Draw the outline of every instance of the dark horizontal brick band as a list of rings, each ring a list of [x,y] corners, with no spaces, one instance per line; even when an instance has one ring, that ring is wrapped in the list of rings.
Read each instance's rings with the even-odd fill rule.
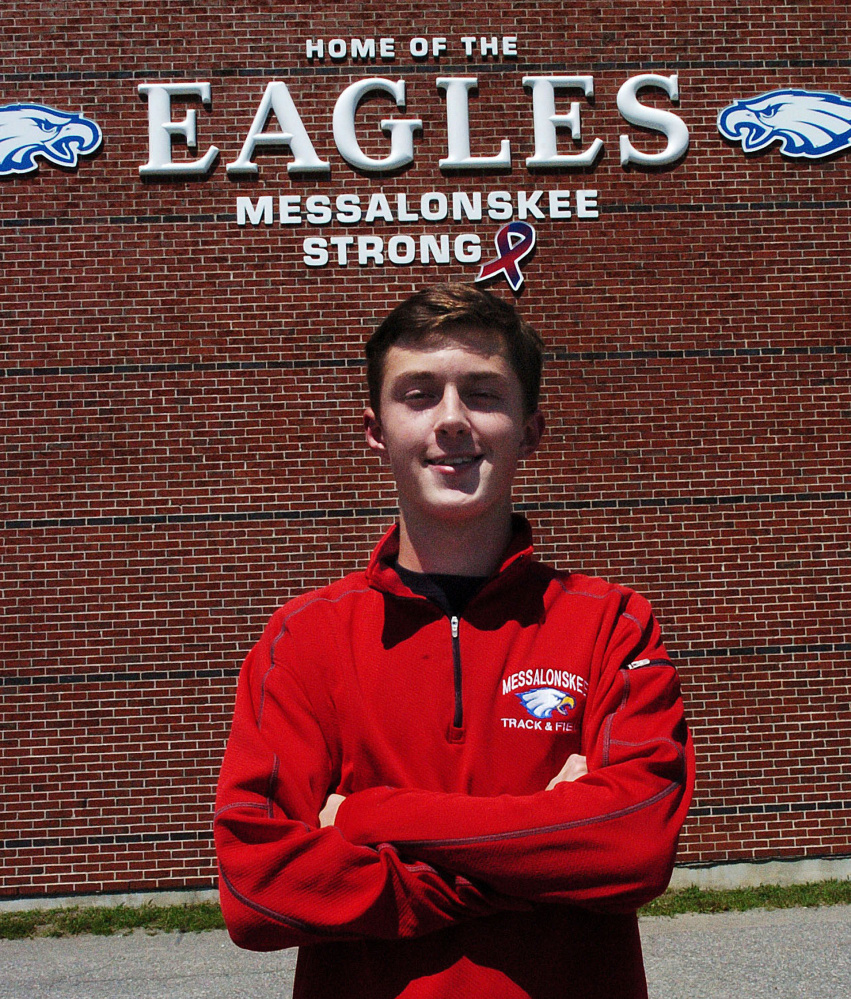
[[[205,831],[132,834],[120,834],[18,839],[8,839],[0,842],[0,849],[7,850],[41,849],[55,847],[96,846],[118,846],[157,843],[177,843],[198,842],[206,845],[213,841],[212,831]]]
[[[121,516],[98,516],[83,518],[64,518],[9,521],[2,525],[7,529],[59,528],[78,527],[179,525],[273,521],[305,521],[335,519],[366,519],[376,517],[396,517],[398,509],[395,505],[391,507],[264,511],[252,513],[246,512],[222,514],[176,514]]]
[[[313,358],[299,358],[262,361],[183,362],[159,363],[47,366],[0,369],[0,377],[40,377],[110,375],[133,375],[187,373],[300,370],[307,369],[336,369],[365,367],[365,359],[360,357],[319,357]]]
[[[128,682],[139,683],[147,683],[188,679],[219,679],[239,676],[239,667],[232,668],[213,668],[193,670],[184,668],[128,671],[101,671],[81,674],[29,675],[13,676],[8,675],[0,677],[0,687],[27,687],[43,685],[63,685],[87,683],[107,684]]]
[[[851,801],[838,801],[823,800],[819,801],[790,802],[774,804],[753,804],[733,806],[718,806],[695,807],[689,810],[689,817],[700,817],[760,815],[797,813],[817,811],[830,812],[848,811],[851,807]]]
[[[213,837],[211,830],[176,833],[121,834],[59,837],[8,839],[0,842],[0,849],[12,851],[17,850],[60,848],[70,848],[82,846],[119,846],[161,843],[182,843],[193,842],[206,845],[211,844]],[[851,810],[851,801],[820,800],[777,804],[697,807],[690,810],[690,818],[705,817],[745,816],[818,812],[837,813]]]
[[[518,511],[558,511],[594,509],[627,509],[760,504],[786,504],[798,502],[841,502],[851,499],[851,492],[845,491],[834,492],[766,493],[698,496],[650,497],[631,499],[617,499],[546,501],[514,504]]]
[[[128,671],[102,671],[82,673],[19,675],[0,675],[0,687],[56,686],[78,684],[147,683],[188,679],[221,679],[236,678],[239,673],[239,667],[191,670],[186,668]],[[851,643],[821,643],[809,645],[781,645],[707,649],[685,649],[670,653],[672,659],[685,662],[706,658],[710,659],[764,656],[806,655],[847,652],[851,651]]]
[[[317,369],[335,370],[365,367],[365,360],[361,357],[320,357],[253,361],[190,362],[82,365],[65,365],[0,369],[0,378],[46,378],[58,376],[139,375],[153,374],[264,371],[279,371]],[[563,351],[546,352],[544,361],[622,361],[713,359],[726,359],[845,356],[851,354],[851,344],[789,347],[720,348]]]
[[[714,203],[660,203],[600,204],[600,215],[647,214],[691,214],[700,213],[722,215],[758,212],[822,211],[832,209],[847,211],[851,206],[851,199],[824,201],[765,201],[722,204]],[[103,225],[114,225],[124,227],[136,225],[148,226],[181,223],[236,223],[236,212],[198,214],[155,214],[95,217],[49,217],[9,218],[0,220],[0,228],[43,228]],[[277,231],[273,225],[270,231]]]
[[[639,73],[669,73],[688,70],[703,70],[717,74],[722,71],[797,69],[851,69],[851,60],[835,58],[805,59],[796,58],[764,59],[698,59],[661,60],[596,60],[582,66],[582,71],[588,73],[623,71]],[[370,60],[346,60],[340,63],[328,64],[315,61],[307,65],[292,64],[231,68],[223,67],[213,68],[206,72],[180,74],[181,79],[225,80],[230,79],[283,79],[316,75],[335,76],[349,75],[353,70],[372,68],[391,70],[380,58]],[[576,73],[576,65],[558,61],[532,63],[518,58],[499,62],[444,62],[428,64],[398,61],[392,64],[392,74],[445,75],[456,73],[468,75],[473,71],[488,74]],[[139,69],[129,70],[0,72],[0,83],[19,83],[175,80],[174,69]],[[304,58],[303,49],[298,49],[297,58]]]
[[[363,519],[393,517],[397,514],[396,506],[369,508],[341,508],[221,513],[187,513],[20,519],[4,521],[2,525],[5,530],[25,530],[51,528],[163,526],[274,521],[318,521],[330,519]],[[813,503],[844,502],[851,500],[851,491],[827,492],[763,493],[708,496],[685,496],[527,502],[515,503],[516,510],[526,513],[614,509],[618,510],[693,507],[717,507],[751,505],[789,505],[797,503]]]
[[[677,653],[671,652],[671,658],[691,662],[702,659],[764,657],[847,652],[851,651],[851,642],[838,643],[823,642],[811,644],[759,645],[730,648],[713,648],[682,650]]]

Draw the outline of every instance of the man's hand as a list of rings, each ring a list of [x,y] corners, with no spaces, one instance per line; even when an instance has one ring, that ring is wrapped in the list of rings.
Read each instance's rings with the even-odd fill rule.
[[[551,790],[558,784],[562,782],[570,782],[574,781],[588,773],[586,757],[578,754],[572,754],[568,758],[565,764],[556,776],[547,785],[546,790]]]
[[[334,825],[335,820],[338,809],[341,803],[345,800],[345,796],[333,792],[328,798],[319,814],[320,828]]]

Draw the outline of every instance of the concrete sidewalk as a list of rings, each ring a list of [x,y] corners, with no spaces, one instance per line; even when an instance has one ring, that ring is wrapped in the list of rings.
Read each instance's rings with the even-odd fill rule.
[[[651,999],[841,999],[851,995],[851,906],[818,908],[643,919],[641,923]],[[236,949],[223,932],[150,935],[139,930],[127,936],[0,941],[0,999],[289,999],[296,953],[254,954]]]

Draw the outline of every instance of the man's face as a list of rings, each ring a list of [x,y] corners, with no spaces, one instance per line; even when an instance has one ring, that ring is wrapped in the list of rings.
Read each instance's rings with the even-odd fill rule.
[[[539,412],[528,416],[524,413],[522,389],[518,377],[506,359],[500,339],[477,330],[460,329],[442,339],[436,347],[393,345],[385,357],[379,415],[368,408],[364,416],[368,444],[388,460],[396,481],[402,518],[410,524],[415,517],[421,525],[469,522],[475,518],[506,517],[510,511],[512,484],[520,459],[532,453],[540,440],[543,422]]]

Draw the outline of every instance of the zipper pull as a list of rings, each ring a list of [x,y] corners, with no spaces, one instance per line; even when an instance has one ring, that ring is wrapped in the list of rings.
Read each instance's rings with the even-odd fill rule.
[[[457,616],[452,616],[450,620],[451,630],[451,634],[453,639],[457,639],[459,634],[459,620]]]

